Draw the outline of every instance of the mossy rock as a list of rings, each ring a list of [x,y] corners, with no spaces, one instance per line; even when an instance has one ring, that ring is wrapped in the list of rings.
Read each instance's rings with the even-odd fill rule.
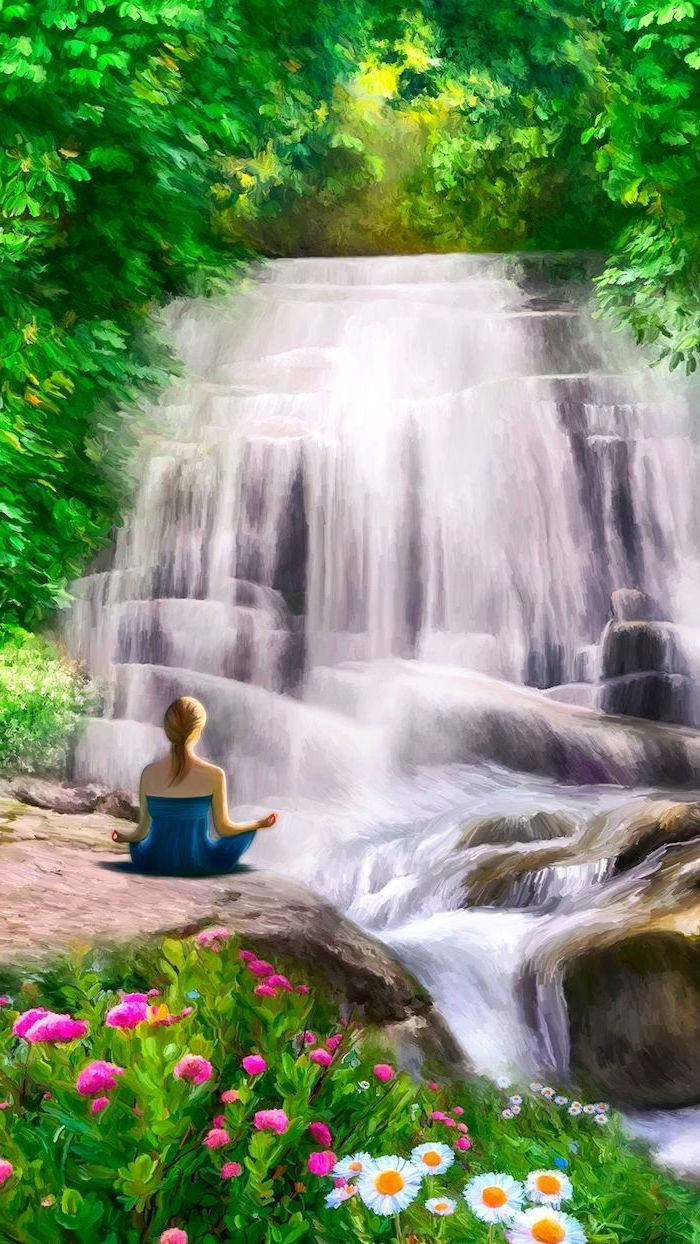
[[[600,1093],[620,1105],[637,1108],[666,1108],[700,1103],[700,939],[690,939],[679,934],[659,932],[634,936],[608,947],[583,954],[571,963],[566,973],[564,987],[570,1022],[572,1067],[576,1073],[591,1079]]]

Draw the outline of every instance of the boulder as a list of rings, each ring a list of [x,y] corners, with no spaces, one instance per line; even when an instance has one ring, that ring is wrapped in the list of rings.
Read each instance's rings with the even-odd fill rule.
[[[700,1103],[700,940],[666,932],[642,934],[583,954],[568,965],[563,985],[569,1017],[572,1067],[575,1073],[591,1080],[602,1095],[628,1108],[675,1108]]]
[[[118,818],[133,821],[138,821],[139,809],[131,795],[123,791],[110,791],[97,784],[67,785],[56,779],[31,775],[12,779],[6,786],[7,792],[23,804],[56,812],[63,815],[75,815],[99,811]]]
[[[541,810],[530,814],[516,814],[478,818],[467,823],[456,847],[474,847],[484,845],[507,845],[513,843],[528,843],[565,837],[573,833],[574,825],[570,818],[561,812]]]
[[[682,674],[648,672],[625,675],[607,680],[600,686],[599,705],[604,714],[642,718],[656,722],[671,724],[690,723],[692,717],[693,687],[691,680]]]
[[[696,838],[700,840],[700,803],[679,803],[666,805],[650,801],[641,805],[635,812],[635,820],[629,824],[635,829],[634,838],[618,853],[614,866],[614,872],[619,873],[627,871],[657,850],[672,843],[688,842]],[[644,816],[646,809],[650,815]]]
[[[683,672],[679,665],[672,628],[667,624],[648,621],[612,622],[606,627],[602,638],[601,675],[603,679],[612,678],[632,673],[650,671]]]
[[[620,622],[648,620],[658,618],[659,611],[647,594],[637,589],[631,588],[621,588],[611,592],[611,607],[613,619]]]

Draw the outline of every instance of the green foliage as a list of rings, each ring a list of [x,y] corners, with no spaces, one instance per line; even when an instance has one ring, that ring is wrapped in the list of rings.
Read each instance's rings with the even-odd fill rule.
[[[70,742],[78,727],[81,717],[95,707],[95,692],[73,665],[66,661],[48,641],[21,631],[6,633],[0,648],[0,772],[53,771],[63,769]]]
[[[343,1022],[327,989],[317,982],[306,995],[280,988],[275,998],[255,995],[255,982],[230,939],[216,950],[174,940],[111,955],[90,950],[47,967],[32,979],[5,972],[1,984],[12,995],[0,1009],[0,1160],[12,1162],[13,1173],[0,1187],[0,1237],[21,1244],[52,1244],[60,1238],[90,1244],[129,1244],[156,1240],[169,1225],[185,1229],[192,1244],[229,1237],[255,1244],[410,1238],[425,1244],[435,1238],[484,1244],[505,1238],[473,1217],[460,1193],[470,1176],[493,1170],[524,1179],[530,1170],[568,1164],[575,1195],[568,1209],[584,1224],[589,1244],[691,1244],[700,1225],[695,1191],[650,1166],[641,1149],[630,1143],[614,1115],[604,1128],[523,1088],[521,1114],[504,1120],[501,1113],[508,1093],[479,1078],[436,1088],[400,1074],[385,1084],[374,1078],[373,1065],[392,1056],[381,1034],[362,1032],[353,1016]],[[308,1132],[312,1121],[327,1125],[337,1157],[356,1153],[410,1155],[412,1147],[428,1140],[452,1147],[457,1159],[443,1175],[425,1177],[416,1199],[401,1213],[399,1223],[374,1215],[356,1196],[335,1210],[324,1205],[332,1180],[309,1173],[308,1154],[326,1146]],[[87,1020],[87,1036],[68,1042],[28,1044],[10,1032],[18,1013],[41,1006]],[[77,1074],[95,1058],[123,1067],[101,1113],[92,1113],[89,1096],[77,1093]],[[131,992],[157,988],[146,1019],[129,1029],[110,1028],[104,1021],[119,989]],[[197,1085],[175,1077],[173,1071],[185,1053],[199,1055],[212,1063],[212,1077]],[[343,1038],[328,1069],[311,1062],[303,1035],[310,1030],[319,1046],[335,1031]],[[256,1110],[284,1109],[289,1125],[281,1134],[254,1128]],[[444,1220],[433,1219],[423,1205],[427,1197],[447,1195],[457,1200],[457,1212]],[[452,1112],[452,1121],[466,1124],[472,1148],[456,1150],[457,1128],[431,1118],[432,1111]],[[211,1150],[203,1140],[219,1114],[229,1140]],[[246,1075],[240,1059],[255,1051],[268,1063],[262,1075]],[[221,1166],[234,1161],[242,1170],[231,1179],[221,1178]],[[235,1089],[237,1099],[222,1104],[220,1092]]]

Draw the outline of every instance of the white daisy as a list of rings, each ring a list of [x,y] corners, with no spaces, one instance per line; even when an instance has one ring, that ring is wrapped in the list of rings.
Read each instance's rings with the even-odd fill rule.
[[[548,1100],[552,1100],[555,1096],[555,1090],[549,1086],[544,1086],[540,1091],[542,1097]]]
[[[595,1104],[595,1109],[597,1113],[608,1113],[610,1109],[609,1103],[605,1102],[599,1102]]]
[[[510,1106],[513,1116],[518,1116],[521,1112],[521,1106],[517,1105]]]
[[[583,1112],[588,1115],[594,1115],[597,1111],[596,1106],[592,1104],[587,1104],[583,1106]]]
[[[506,1108],[501,1111],[501,1119],[512,1119],[514,1116],[514,1112],[512,1108]]]
[[[488,1223],[509,1222],[520,1209],[523,1197],[523,1185],[506,1174],[487,1173],[473,1178],[466,1184],[463,1193],[470,1208],[477,1218]]]
[[[425,1201],[425,1206],[431,1214],[438,1216],[447,1216],[453,1214],[456,1209],[456,1202],[446,1197],[435,1197]]]
[[[538,1093],[542,1091],[543,1086],[540,1082],[534,1081],[529,1084],[530,1091],[534,1093]]]
[[[513,1094],[508,1098],[510,1106],[518,1106],[522,1105],[522,1096],[518,1094]]]
[[[507,1077],[503,1076],[499,1076],[496,1081],[497,1086],[502,1089],[505,1089],[509,1087],[511,1082]]]
[[[341,1177],[350,1180],[357,1177],[367,1170],[374,1163],[372,1158],[367,1152],[357,1152],[338,1161],[333,1169],[334,1176]]]
[[[454,1161],[454,1153],[447,1145],[439,1143],[425,1143],[414,1148],[411,1152],[411,1159],[414,1165],[425,1174],[440,1174],[446,1171]]]
[[[563,1095],[557,1095],[554,1099],[556,1105],[563,1106],[567,1104],[569,1100],[567,1096]]]
[[[575,1101],[571,1103],[568,1109],[568,1114],[572,1116],[577,1116],[581,1114],[583,1108],[580,1102]]]
[[[601,1126],[608,1124],[609,1120],[609,1116],[603,1113],[600,1113],[594,1116],[593,1121],[597,1124]]]
[[[537,1206],[517,1215],[514,1221],[507,1230],[507,1238],[510,1244],[574,1244],[586,1244],[586,1236],[580,1223],[574,1218],[548,1206]]]
[[[342,1187],[334,1188],[325,1198],[325,1204],[327,1208],[337,1208],[357,1193],[356,1185],[348,1184]]]
[[[562,1200],[569,1200],[573,1191],[571,1180],[559,1170],[536,1170],[529,1173],[526,1182],[526,1193],[530,1201],[558,1207]]]
[[[398,1213],[414,1200],[420,1188],[423,1172],[410,1162],[394,1155],[386,1155],[374,1160],[370,1169],[360,1175],[357,1186],[359,1194],[365,1204],[374,1212],[381,1215],[389,1215]]]

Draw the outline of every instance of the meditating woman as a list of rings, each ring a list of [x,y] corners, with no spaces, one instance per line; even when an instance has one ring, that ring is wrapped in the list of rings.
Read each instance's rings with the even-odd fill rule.
[[[113,833],[113,841],[129,843],[132,861],[139,871],[155,874],[189,876],[219,874],[231,871],[251,844],[257,830],[273,826],[278,819],[274,811],[263,819],[242,823],[230,821],[228,813],[226,778],[223,770],[196,755],[195,749],[206,723],[206,710],[195,698],[181,696],[169,705],[164,717],[164,730],[170,745],[170,755],[145,767],[140,778],[140,820],[133,832]],[[211,812],[215,833],[211,832],[209,822]]]

